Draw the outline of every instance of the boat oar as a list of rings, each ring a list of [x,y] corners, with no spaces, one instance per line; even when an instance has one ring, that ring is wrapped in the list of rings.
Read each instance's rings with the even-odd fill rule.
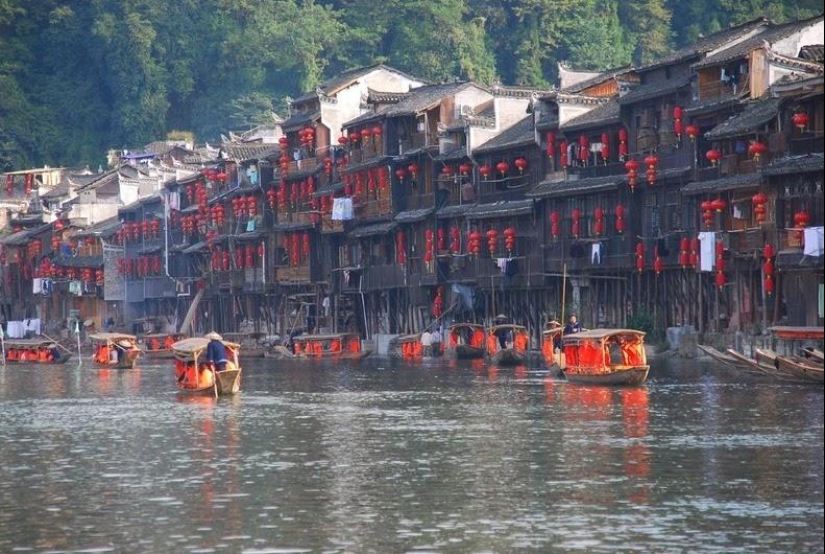
[[[219,397],[217,378],[217,372],[215,367],[215,363],[211,363],[211,369],[213,377],[213,387],[214,395],[216,399]]]
[[[73,353],[71,350],[64,346],[58,341],[56,340],[44,333],[41,333],[42,336],[50,341],[54,342],[58,347],[68,353]]]

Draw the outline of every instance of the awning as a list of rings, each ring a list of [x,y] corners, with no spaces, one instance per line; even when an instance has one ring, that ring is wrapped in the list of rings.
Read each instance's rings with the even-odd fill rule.
[[[428,216],[434,212],[434,207],[426,208],[405,211],[398,213],[395,217],[395,221],[399,223],[413,223],[423,221]]]
[[[391,232],[396,228],[398,224],[394,222],[388,222],[380,223],[359,227],[350,232],[349,236],[353,238],[363,238]]]
[[[534,203],[532,199],[527,200],[507,201],[503,201],[491,204],[482,204],[476,205],[466,213],[468,219],[480,219],[500,217],[505,217],[529,214],[533,212]]]
[[[726,178],[704,181],[692,182],[683,187],[681,191],[683,195],[689,196],[715,192],[727,191],[757,187],[762,183],[761,173],[750,173],[748,174],[741,174]]]

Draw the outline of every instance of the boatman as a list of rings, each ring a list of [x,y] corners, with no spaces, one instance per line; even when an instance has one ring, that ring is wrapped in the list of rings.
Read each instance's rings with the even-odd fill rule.
[[[563,334],[566,335],[581,332],[583,329],[581,324],[577,321],[577,317],[575,314],[571,314],[569,318],[568,323],[563,330]]]
[[[228,359],[227,349],[223,343],[221,335],[213,331],[204,336],[209,340],[206,353],[206,360],[214,365],[217,371],[222,371],[226,370]]]

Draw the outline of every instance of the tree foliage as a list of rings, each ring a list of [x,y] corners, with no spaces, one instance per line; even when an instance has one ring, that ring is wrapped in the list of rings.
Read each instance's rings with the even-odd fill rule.
[[[591,70],[646,63],[705,34],[764,15],[778,21],[807,18],[822,12],[822,4],[809,0],[642,0],[631,2],[616,0],[355,0],[45,0],[0,0],[0,169],[7,170],[36,165],[98,165],[109,148],[134,148],[164,137],[172,128],[192,133],[201,141],[214,141],[228,130],[240,130],[272,120],[273,113],[284,115],[289,98],[303,95],[327,78],[354,67],[383,63],[432,82],[469,79],[480,83],[546,87],[557,81],[558,63]]]

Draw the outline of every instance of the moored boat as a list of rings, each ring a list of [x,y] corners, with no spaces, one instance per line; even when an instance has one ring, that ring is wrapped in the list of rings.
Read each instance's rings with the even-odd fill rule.
[[[359,359],[369,355],[371,351],[363,349],[359,334],[353,333],[332,333],[330,334],[318,334],[300,335],[293,337],[294,356],[308,358],[326,358],[331,357],[345,359]]]
[[[144,353],[147,357],[157,359],[170,359],[174,357],[174,353],[171,347],[174,343],[187,338],[186,335],[179,333],[161,333],[146,335],[143,337]]]
[[[211,363],[207,361],[206,354],[210,339],[203,337],[194,337],[181,340],[172,345],[175,361],[176,387],[183,392],[197,394],[211,394],[217,396],[237,393],[240,389],[242,370],[239,363],[240,344],[225,340],[221,340],[227,352],[229,359],[224,370],[219,370]]]
[[[421,333],[417,333],[397,336],[391,339],[388,349],[388,353],[390,357],[400,358],[410,360],[423,358],[424,354],[424,346],[421,340]]]
[[[444,355],[460,359],[472,359],[483,358],[485,353],[485,335],[483,325],[472,323],[455,323],[448,328],[446,334],[446,339],[444,345]]]
[[[542,333],[542,345],[541,343],[542,356],[547,367],[555,367],[562,368],[564,365],[563,356],[563,352],[561,348],[561,339],[563,332],[563,326],[558,322],[555,320],[548,322]]]
[[[13,363],[46,364],[63,364],[73,355],[64,348],[62,350],[56,342],[52,340],[34,338],[32,339],[15,339],[5,340],[4,343],[6,362]]]
[[[137,344],[137,336],[129,334],[110,332],[102,332],[89,335],[89,339],[92,343],[94,351],[92,361],[99,366],[106,367],[113,367],[119,369],[130,369],[134,368],[141,351]]]
[[[514,324],[500,324],[487,328],[486,334],[486,344],[487,354],[492,364],[502,366],[520,365],[526,363],[529,351],[529,333],[525,326]]]
[[[636,385],[644,383],[647,378],[649,370],[644,344],[644,332],[631,329],[593,329],[566,335],[562,338],[565,357],[565,366],[562,371],[567,380],[574,383],[605,385]]]

